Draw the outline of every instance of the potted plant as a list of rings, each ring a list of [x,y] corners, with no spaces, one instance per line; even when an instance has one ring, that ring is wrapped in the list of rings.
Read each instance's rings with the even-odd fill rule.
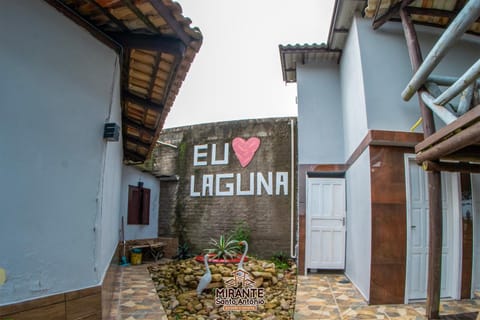
[[[210,239],[210,243],[211,247],[205,250],[209,257],[209,263],[238,263],[240,260],[239,254],[240,255],[241,248],[238,241],[231,236],[225,237],[224,235],[220,235],[219,239]],[[201,254],[195,258],[198,262],[203,262],[204,258]],[[244,260],[247,261],[247,259]]]

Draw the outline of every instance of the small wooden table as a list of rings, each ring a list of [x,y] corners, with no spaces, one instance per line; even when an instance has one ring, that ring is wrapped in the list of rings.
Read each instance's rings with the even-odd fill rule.
[[[134,249],[138,249],[149,248],[151,254],[156,262],[163,257],[164,253],[163,248],[164,248],[166,244],[162,242],[147,242],[149,243],[142,244],[138,244],[130,246],[130,250]]]

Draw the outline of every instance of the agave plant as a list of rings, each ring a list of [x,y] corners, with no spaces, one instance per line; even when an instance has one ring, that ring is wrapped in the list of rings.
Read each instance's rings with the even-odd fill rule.
[[[220,235],[218,242],[216,239],[210,239],[210,243],[212,247],[205,250],[208,254],[214,254],[213,259],[231,259],[237,256],[240,250],[240,248],[238,244],[238,240],[234,239],[230,236],[231,237],[225,237],[224,235]]]

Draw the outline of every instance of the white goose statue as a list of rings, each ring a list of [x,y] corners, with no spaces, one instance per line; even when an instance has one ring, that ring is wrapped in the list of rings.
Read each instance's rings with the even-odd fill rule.
[[[243,240],[239,242],[240,245],[244,245],[245,248],[242,256],[237,268],[239,270],[244,270],[243,265],[244,260],[248,251],[248,245],[247,241]]]
[[[212,278],[208,263],[208,254],[205,254],[204,256],[204,260],[206,271],[206,272],[201,278],[199,281],[196,291],[198,296],[200,296],[203,290],[208,286],[212,279]]]

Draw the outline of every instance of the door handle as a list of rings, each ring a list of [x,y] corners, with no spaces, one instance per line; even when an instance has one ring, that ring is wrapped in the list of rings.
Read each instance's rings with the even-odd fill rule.
[[[412,225],[411,228],[414,229],[417,227],[414,225]]]
[[[344,216],[342,219],[342,223],[344,227],[345,225],[346,220]]]

